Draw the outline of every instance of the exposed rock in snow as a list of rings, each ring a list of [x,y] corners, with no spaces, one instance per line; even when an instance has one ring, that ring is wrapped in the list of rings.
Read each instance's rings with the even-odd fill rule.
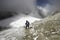
[[[60,40],[60,13],[55,14],[57,15],[49,16],[47,17],[42,20],[34,22],[35,23],[32,23],[34,27],[35,28],[30,29],[28,30],[32,30],[32,31],[30,31],[34,33],[31,33],[33,34],[29,33],[32,34],[27,36],[32,36],[31,40],[32,39],[37,40]],[[33,30],[31,29],[34,29],[34,32]],[[35,39],[33,38],[36,37]],[[36,32],[37,30],[37,34]]]

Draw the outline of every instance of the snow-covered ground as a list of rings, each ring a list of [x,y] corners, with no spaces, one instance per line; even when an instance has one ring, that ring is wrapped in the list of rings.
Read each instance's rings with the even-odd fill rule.
[[[30,23],[30,24],[37,20],[40,21],[38,20],[42,20],[41,19],[29,16],[25,16],[23,17],[22,17],[19,19],[11,23],[10,22],[10,26],[16,27],[25,26],[25,23],[27,19]]]
[[[1,26],[9,25],[12,26],[13,28],[6,30],[0,32],[0,40],[23,40],[24,35],[25,36],[26,33],[25,33],[27,31],[25,30],[24,25],[25,25],[26,20],[28,20],[30,22],[30,24],[37,20],[37,19],[38,21],[42,19],[36,18],[35,17],[27,16],[26,15],[22,16],[20,15],[20,16],[12,17],[12,18],[10,18],[0,21],[0,24]],[[14,27],[18,27],[18,28],[14,28]],[[21,17],[20,16],[21,16]]]
[[[20,29],[16,28],[13,28],[0,32],[0,40],[23,40],[23,38],[25,34],[23,33],[25,33],[24,28],[18,28]]]

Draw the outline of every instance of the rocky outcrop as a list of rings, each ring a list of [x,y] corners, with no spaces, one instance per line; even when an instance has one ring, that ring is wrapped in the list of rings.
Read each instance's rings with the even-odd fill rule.
[[[33,28],[32,29],[28,29],[30,30],[29,34],[32,34],[27,36],[31,36],[29,37],[34,36],[30,39],[39,40],[60,40],[60,13],[58,13],[52,16],[49,16],[43,19],[44,20],[37,21],[32,24]]]

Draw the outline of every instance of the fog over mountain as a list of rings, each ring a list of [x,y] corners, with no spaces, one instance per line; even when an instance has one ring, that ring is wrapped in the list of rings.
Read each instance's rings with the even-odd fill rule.
[[[60,11],[60,7],[59,9],[60,5],[60,0],[44,0],[46,1],[42,0],[0,0],[0,11],[14,11],[12,12],[23,13],[21,12],[26,13],[31,13],[31,12],[35,13],[37,9],[37,6],[41,7],[48,10],[50,11],[46,13],[47,15],[47,13],[51,14],[51,12],[58,11]],[[44,13],[42,13],[44,16],[45,11]],[[43,11],[43,10],[39,8],[39,9]],[[40,4],[39,5],[39,3],[40,3]],[[37,12],[37,14],[38,14],[38,13]]]
[[[26,15],[32,16],[37,18],[45,17],[49,15],[52,15],[52,13],[54,13],[55,11],[60,11],[60,8],[59,8],[60,7],[60,0],[46,0],[44,1],[44,0],[0,0],[0,21],[1,19],[4,19],[8,17],[8,18],[15,15],[18,14],[18,15],[21,15],[18,18],[16,16],[17,20],[22,17],[21,16],[26,16]],[[13,20],[13,21],[16,20],[16,19],[11,19],[10,22]],[[3,21],[2,23],[4,23]],[[8,20],[9,21],[9,20]],[[8,22],[9,23],[9,22]]]
[[[0,11],[12,11],[23,12],[27,12],[25,11],[30,12],[33,10],[34,10],[34,1],[36,0],[0,0]]]

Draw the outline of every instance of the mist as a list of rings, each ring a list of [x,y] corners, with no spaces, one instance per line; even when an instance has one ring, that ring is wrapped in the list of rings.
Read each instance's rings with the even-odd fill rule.
[[[60,0],[48,0],[44,1],[44,0],[43,1],[39,0],[41,1],[40,5],[37,6],[38,10],[40,10],[40,16],[41,14],[45,17],[51,15],[56,11],[60,11]]]
[[[57,0],[54,0],[52,1],[52,0],[48,0],[50,2],[47,3],[42,6],[42,5],[36,5],[37,2],[36,2],[36,0],[0,0],[0,12],[13,12],[12,14],[13,14],[13,17],[6,19],[0,21],[0,26],[2,24],[5,26],[5,24],[4,23],[7,22],[6,25],[8,25],[10,23],[14,21],[19,20],[20,18],[28,15],[29,16],[35,17],[41,19],[43,17],[45,18],[46,16],[48,16],[48,15],[52,15],[53,12],[55,12],[55,11],[60,11],[60,8],[59,7],[60,7],[59,2],[58,2],[59,0],[57,1]],[[7,17],[7,14],[11,14],[11,13],[3,13],[4,14],[0,13],[0,14],[2,14],[3,16],[6,14]],[[38,12],[38,10],[41,10]],[[17,13],[15,14],[15,12]],[[15,17],[14,15],[16,15]],[[7,20],[9,21],[7,22]],[[39,12],[41,12],[39,13]],[[58,5],[57,4],[58,4]],[[16,14],[17,14],[17,15]]]
[[[0,11],[9,11],[20,12],[21,13],[22,12],[26,13],[24,12],[28,12],[28,13],[32,11],[32,9],[33,11],[35,6],[34,5],[34,0],[0,0]]]

